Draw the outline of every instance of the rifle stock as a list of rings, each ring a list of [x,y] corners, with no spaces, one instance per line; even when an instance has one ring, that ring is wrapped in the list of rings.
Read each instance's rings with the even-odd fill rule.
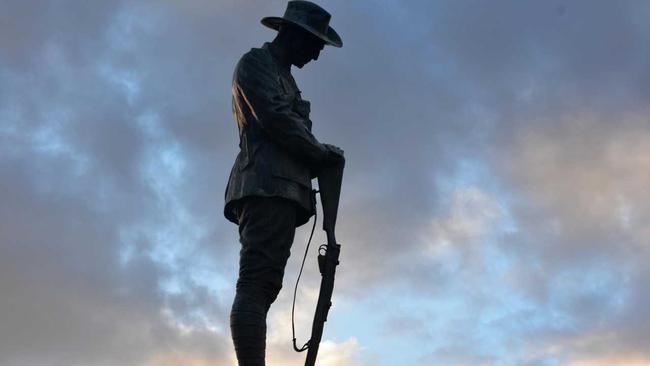
[[[322,246],[319,250],[318,262],[320,271],[322,276],[319,295],[312,328],[312,333],[309,342],[305,366],[314,366],[323,332],[325,320],[327,321],[328,312],[332,304],[331,299],[333,291],[336,267],[339,263],[340,245],[336,242],[335,233],[335,227],[337,216],[339,200],[344,167],[344,161],[327,167],[322,170],[318,176],[319,188],[323,210],[323,229],[326,233],[327,237],[327,244]],[[321,249],[324,249],[325,254],[321,254]]]

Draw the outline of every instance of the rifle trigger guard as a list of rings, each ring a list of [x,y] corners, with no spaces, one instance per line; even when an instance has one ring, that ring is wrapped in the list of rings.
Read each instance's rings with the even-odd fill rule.
[[[318,258],[318,264],[319,270],[322,276],[324,274],[325,266],[325,260],[327,252],[327,244],[324,244],[319,247],[318,253],[319,251]]]

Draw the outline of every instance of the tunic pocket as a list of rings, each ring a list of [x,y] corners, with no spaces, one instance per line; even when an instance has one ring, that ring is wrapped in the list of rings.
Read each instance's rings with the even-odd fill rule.
[[[308,167],[282,149],[278,148],[272,148],[270,152],[274,156],[269,160],[273,162],[271,166],[271,172],[273,176],[298,183],[308,188],[311,188],[311,179]]]
[[[298,99],[294,101],[293,106],[293,110],[297,113],[302,117],[308,119],[310,114],[310,102],[305,100]]]

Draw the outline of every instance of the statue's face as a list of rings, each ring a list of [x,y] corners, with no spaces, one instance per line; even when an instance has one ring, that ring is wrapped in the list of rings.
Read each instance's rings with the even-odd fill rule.
[[[294,55],[292,62],[296,67],[301,68],[306,64],[313,60],[317,60],[321,51],[323,50],[325,43],[319,38],[306,31],[302,31],[299,36],[295,38],[293,53]]]

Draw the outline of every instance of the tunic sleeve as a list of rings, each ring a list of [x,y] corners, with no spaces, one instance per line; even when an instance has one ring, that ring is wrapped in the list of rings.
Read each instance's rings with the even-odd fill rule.
[[[235,113],[243,113],[244,108],[248,110],[252,116],[273,141],[293,155],[311,165],[321,164],[328,154],[327,149],[313,136],[308,127],[311,121],[293,110],[294,95],[287,94],[281,84],[274,64],[269,60],[249,54],[242,59],[236,69],[233,81],[233,107]]]

